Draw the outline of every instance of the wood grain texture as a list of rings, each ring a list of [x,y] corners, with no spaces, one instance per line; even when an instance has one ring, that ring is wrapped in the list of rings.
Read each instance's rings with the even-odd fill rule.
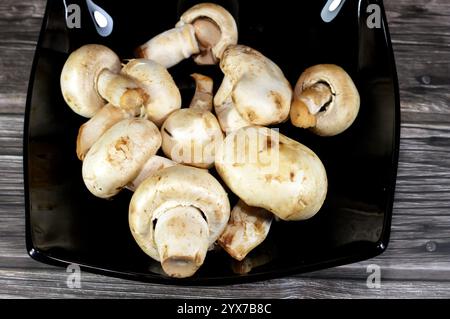
[[[401,149],[390,246],[385,254],[373,260],[318,272],[257,283],[224,287],[174,287],[139,283],[86,273],[82,273],[82,289],[67,289],[65,270],[35,262],[25,253],[24,232],[24,200],[22,170],[22,135],[24,110],[29,73],[45,6],[45,0],[3,0],[0,4],[0,291],[0,297],[52,297],[56,298],[71,297],[93,298],[98,297],[152,298],[175,297],[187,298],[198,297],[310,298],[323,297],[339,298],[450,297],[450,3],[446,0],[386,0],[385,3],[396,57],[400,86],[402,114]],[[382,273],[382,288],[373,290],[366,287],[366,267],[370,264],[380,265]]]

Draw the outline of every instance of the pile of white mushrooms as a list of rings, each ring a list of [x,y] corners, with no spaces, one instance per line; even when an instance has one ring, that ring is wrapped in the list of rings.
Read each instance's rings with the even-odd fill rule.
[[[65,101],[77,114],[90,119],[80,128],[76,148],[77,157],[83,161],[82,174],[86,186],[93,195],[106,199],[115,196],[124,188],[134,192],[129,209],[129,227],[136,242],[145,253],[161,264],[163,270],[169,277],[184,278],[194,275],[204,262],[208,250],[221,247],[236,260],[244,260],[251,251],[265,240],[273,220],[298,221],[313,217],[323,205],[327,192],[327,175],[321,160],[307,147],[267,127],[286,122],[290,116],[293,126],[309,129],[320,136],[332,136],[342,133],[354,122],[359,110],[359,95],[353,81],[343,69],[335,65],[316,65],[306,70],[300,77],[294,90],[277,65],[255,49],[237,44],[238,32],[234,18],[227,10],[215,4],[205,3],[192,7],[183,14],[174,28],[154,37],[136,50],[137,58],[128,60],[124,66],[117,55],[105,46],[93,44],[83,46],[70,54],[61,74],[61,88]],[[192,56],[198,65],[219,64],[225,78],[214,96],[212,78],[199,74],[192,74],[196,84],[196,91],[188,108],[183,108],[179,90],[167,69]],[[240,199],[231,210],[228,195],[225,187]],[[217,180],[208,170],[214,168],[223,181]]]

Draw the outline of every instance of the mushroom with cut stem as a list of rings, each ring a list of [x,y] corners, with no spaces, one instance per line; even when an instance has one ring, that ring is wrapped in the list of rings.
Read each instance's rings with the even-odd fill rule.
[[[153,60],[168,68],[173,66],[195,54],[194,60],[198,65],[208,65],[215,64],[220,60],[225,49],[229,46],[237,43],[238,35],[236,23],[233,17],[227,10],[220,6],[212,3],[202,3],[194,6],[185,12],[180,18],[174,29],[163,32],[136,49],[136,56]]]
[[[305,128],[309,128],[316,134],[322,136],[333,136],[341,133],[350,127],[355,120],[358,114],[360,105],[360,99],[358,91],[350,76],[340,67],[336,65],[326,64],[311,67],[304,71],[297,82],[295,89],[294,98],[290,113],[291,121],[294,126]]]
[[[196,91],[189,108],[177,110],[170,115],[164,123],[161,130],[162,138],[162,148],[166,156],[179,163],[201,168],[209,168],[214,165],[215,151],[217,145],[223,141],[223,134],[220,126],[215,116],[211,113],[212,107],[212,100],[213,82],[211,78],[198,74],[192,75],[196,82]]]
[[[90,44],[83,46],[71,53],[64,65],[61,75],[60,80],[61,91],[66,102],[71,108],[75,112],[80,115],[89,118],[93,116],[106,104],[105,100],[114,106],[119,107],[134,115],[139,112],[140,108],[146,101],[149,97],[136,81],[120,73],[121,65],[119,58],[113,51],[102,45]]]
[[[160,127],[167,118],[172,112],[181,108],[181,95],[172,77],[165,67],[156,62],[145,59],[132,59],[122,68],[122,73],[137,81],[145,91],[149,98],[144,104],[144,108],[143,112],[147,117],[150,120]]]
[[[325,169],[319,157],[311,150],[305,146],[271,129],[262,127],[245,127],[232,134],[228,135],[221,147],[217,149],[215,166],[219,174],[230,189],[249,206],[263,208],[269,211],[282,220],[291,221],[304,220],[312,217],[319,211],[323,204],[327,193],[327,177]]]
[[[161,145],[161,136],[159,131],[155,124],[146,119],[140,118],[130,118],[121,121],[113,126],[96,141],[90,149],[84,159],[82,169],[82,174],[84,182],[89,191],[94,195],[101,198],[109,198],[114,196],[136,179],[151,157],[155,155]]]
[[[231,45],[225,51],[221,60],[220,66],[225,76],[223,81],[214,99],[214,104],[219,121],[223,130],[227,132],[234,131],[240,128],[251,125],[259,125],[266,126],[281,123],[287,120],[291,104],[292,94],[291,86],[277,65],[259,52],[249,47],[241,45]]]
[[[153,122],[159,127],[173,111],[181,108],[181,95],[173,79],[169,73],[164,67],[153,61],[142,59],[132,59],[123,68],[120,73],[139,84],[148,98],[140,107],[139,112],[134,112],[131,114],[126,110],[109,104],[101,109],[87,122],[80,128],[77,140],[77,156],[82,161],[87,152],[96,140],[108,130],[111,126],[124,119],[137,115],[146,117]]]
[[[260,208],[250,207],[240,200],[231,212],[231,217],[225,230],[219,238],[219,244],[230,256],[239,261],[242,261],[247,255],[252,250],[263,242],[268,235],[273,218],[273,214],[264,209]]]
[[[218,181],[205,170],[181,165],[178,165],[160,170],[147,179],[138,187],[131,200],[129,211],[129,223],[131,232],[140,248],[149,256],[160,262],[165,273],[171,277],[182,278],[192,276],[203,263],[209,247],[213,245],[225,228],[230,216],[230,206],[226,192]]]

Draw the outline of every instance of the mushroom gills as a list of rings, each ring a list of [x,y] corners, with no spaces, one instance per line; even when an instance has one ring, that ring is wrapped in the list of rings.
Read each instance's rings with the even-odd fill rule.
[[[179,278],[184,278],[192,276],[204,262],[209,246],[209,230],[207,222],[197,208],[190,206],[179,206],[168,210],[157,219],[154,232],[154,238],[156,246],[158,250],[162,267],[165,273],[172,277]]]

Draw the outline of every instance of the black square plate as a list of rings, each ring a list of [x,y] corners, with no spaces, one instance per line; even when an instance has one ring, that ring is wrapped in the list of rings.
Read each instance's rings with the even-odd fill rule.
[[[161,32],[174,26],[182,12],[199,1],[183,0],[143,1],[134,0],[120,1],[95,0],[114,18],[114,31],[106,39],[97,34],[84,1],[78,1],[82,12],[81,29],[70,29],[66,27],[64,2],[68,6],[71,1],[49,0],[32,70],[26,112],[24,148],[27,250],[34,259],[51,264],[64,265],[75,262],[87,271],[144,281],[177,284],[224,284],[258,280],[331,267],[375,257],[386,249],[389,238],[399,145],[399,110],[398,87],[394,60],[382,2],[378,0],[347,0],[334,20],[326,24],[321,18],[321,11],[327,0],[302,1],[280,0],[270,2],[227,0],[217,1],[232,13],[238,23],[240,43],[254,47],[279,65],[292,85],[307,66],[322,63],[335,63],[346,69],[355,81],[361,96],[361,110],[356,122],[348,131],[336,137],[320,138],[307,131],[294,128],[287,122],[280,127],[281,132],[312,148],[324,162],[329,178],[329,191],[324,207],[313,219],[305,222],[275,222],[267,241],[250,257],[262,264],[243,276],[233,273],[231,260],[222,252],[209,253],[205,263],[194,277],[184,280],[172,279],[162,275],[158,264],[143,253],[134,241],[128,227],[128,205],[132,194],[126,190],[110,201],[95,198],[86,190],[81,177],[81,164],[76,157],[75,144],[78,128],[85,120],[71,111],[60,94],[59,79],[62,67],[70,52],[88,42],[108,45],[124,59],[133,57],[134,48]],[[195,71],[212,76],[218,86],[223,76],[217,66],[198,67],[189,59],[169,70],[182,91],[184,106],[189,102],[195,88],[188,76]],[[381,28],[369,28],[367,19],[375,22],[377,10],[367,13],[369,4],[379,6]]]

